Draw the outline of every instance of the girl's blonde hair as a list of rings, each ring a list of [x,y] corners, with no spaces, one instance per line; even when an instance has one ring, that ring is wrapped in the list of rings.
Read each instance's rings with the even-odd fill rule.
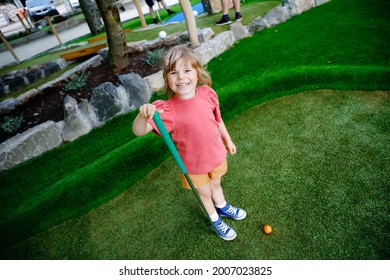
[[[162,68],[163,68],[163,76],[165,83],[164,87],[162,90],[164,94],[173,94],[168,84],[168,74],[175,69],[176,64],[179,59],[183,59],[189,63],[197,72],[198,81],[199,85],[206,85],[211,86],[212,83],[210,74],[208,72],[203,66],[198,56],[194,51],[194,50],[190,48],[183,45],[179,45],[170,49],[166,55],[164,56]]]

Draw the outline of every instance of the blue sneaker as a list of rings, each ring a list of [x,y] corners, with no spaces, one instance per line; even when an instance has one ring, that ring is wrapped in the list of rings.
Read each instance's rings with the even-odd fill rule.
[[[217,208],[216,206],[217,213],[222,217],[227,217],[232,218],[236,220],[241,220],[245,218],[247,214],[245,210],[233,206],[228,203],[222,208]]]
[[[218,220],[214,222],[213,221],[214,227],[212,226],[210,227],[214,230],[216,229],[219,236],[220,237],[225,240],[230,241],[235,239],[237,235],[235,231],[233,229],[223,222],[221,218],[218,218]],[[215,226],[215,229],[214,228]]]

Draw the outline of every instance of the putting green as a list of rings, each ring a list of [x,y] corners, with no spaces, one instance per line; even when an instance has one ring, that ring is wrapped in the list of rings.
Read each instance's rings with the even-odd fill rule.
[[[242,221],[225,221],[237,230],[238,237],[232,242],[221,241],[210,229],[198,206],[192,193],[181,188],[174,160],[170,158],[140,182],[113,200],[77,219],[72,219],[0,252],[3,257],[29,259],[388,259],[389,238],[388,234],[390,163],[390,92],[350,92],[318,91],[297,94],[275,99],[246,111],[226,124],[237,147],[237,155],[228,158],[229,170],[223,181],[225,194],[230,203],[247,209],[248,217]],[[260,231],[265,223],[271,224],[274,230],[269,236]]]

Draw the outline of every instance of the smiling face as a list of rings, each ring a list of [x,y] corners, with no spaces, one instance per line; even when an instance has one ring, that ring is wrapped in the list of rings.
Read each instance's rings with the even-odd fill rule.
[[[182,58],[181,58],[176,61],[174,68],[168,73],[167,78],[168,85],[170,89],[175,95],[177,97],[183,99],[188,99],[194,97],[196,92],[196,88],[198,81],[198,75],[197,70],[193,67],[191,63]]]
[[[198,56],[195,51],[183,45],[177,45],[179,46],[172,47],[165,56],[162,62],[163,76],[165,83],[163,90],[164,93],[168,95],[173,94],[180,98],[192,98],[195,94],[196,85],[204,85],[211,86],[211,78],[209,74],[203,66]]]

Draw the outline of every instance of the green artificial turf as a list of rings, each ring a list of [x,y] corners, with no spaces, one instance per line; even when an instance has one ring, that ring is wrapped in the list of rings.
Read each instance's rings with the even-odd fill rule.
[[[237,230],[238,238],[231,243],[218,238],[209,227],[192,193],[181,187],[174,160],[170,158],[139,182],[111,201],[81,217],[69,220],[2,252],[10,258],[45,259],[388,259],[389,238],[388,233],[390,208],[388,203],[389,199],[390,159],[388,155],[390,148],[390,94],[385,92],[327,91],[306,92],[272,100],[243,113],[226,123],[238,149],[236,155],[228,157],[229,171],[222,181],[227,200],[248,210],[247,219],[240,221],[224,220]],[[267,237],[261,230],[262,226],[268,223],[273,226],[273,233]]]
[[[32,255],[50,258],[97,258],[134,257],[133,252],[137,252],[137,258],[180,258],[172,252],[191,246],[179,234],[165,245],[161,244],[162,240],[170,239],[169,228],[174,224],[188,223],[200,229],[193,235],[200,240],[210,240],[210,248],[219,241],[207,228],[195,208],[188,209],[188,205],[194,199],[179,188],[163,193],[166,188],[153,190],[138,187],[141,180],[170,156],[162,140],[152,135],[135,139],[130,130],[136,111],[116,118],[87,135],[9,170],[0,173],[0,228],[1,248],[8,247],[37,233],[49,234],[69,233],[70,240],[50,239],[52,244],[47,243],[39,236],[23,243],[27,249],[16,246],[14,251],[6,250],[1,251],[1,257],[32,258]],[[212,74],[214,86],[220,97],[221,109],[226,122],[233,125],[237,116],[249,108],[266,101],[305,90],[324,89],[355,90],[389,90],[389,34],[390,28],[385,11],[389,8],[390,3],[384,0],[376,1],[375,5],[367,0],[348,1],[344,0],[335,0],[309,11],[269,30],[265,30],[239,42],[231,49],[209,63],[208,68]],[[122,209],[114,204],[98,207],[112,199],[120,200],[122,196],[126,196],[129,209],[136,212],[118,218],[113,222],[108,219],[102,230],[102,238],[94,237],[100,229],[95,227],[91,230],[87,223],[98,224],[103,210],[116,213]],[[307,258],[331,257],[340,258],[387,258],[386,251],[364,249],[365,257],[359,252],[355,254],[341,249],[333,254],[321,252],[320,243],[312,241],[311,249],[319,251],[317,256],[308,254]],[[159,220],[163,214],[152,212],[140,218],[141,210],[155,203],[156,196],[162,200],[160,204],[166,214],[170,211],[178,211],[173,220],[165,218],[159,222],[164,230],[152,231],[142,229],[143,219],[151,221]],[[128,247],[123,247],[123,240],[115,240],[108,238],[118,230],[136,247],[146,239],[158,246],[165,246],[160,255],[145,255]],[[297,231],[286,230],[280,238],[294,244],[283,253],[275,248],[275,253],[268,258],[303,258],[307,250],[297,251],[295,246],[305,238],[296,238]],[[376,219],[385,223],[365,246],[370,247],[376,239],[378,245],[388,249],[388,240],[383,234],[383,226],[388,228],[388,222],[381,213]],[[383,159],[376,159],[370,166],[372,174],[382,174],[384,163],[388,157],[388,149],[383,150]],[[286,224],[303,218],[308,214],[304,211],[296,211],[283,218]],[[259,204],[241,201],[249,210],[264,215],[265,211],[259,198]],[[253,234],[265,217],[248,222],[244,232]],[[279,203],[290,197],[287,189],[284,193],[270,192],[268,196]],[[386,129],[388,117],[383,118],[372,109],[372,120]],[[152,177],[147,177],[148,183],[163,184],[166,170]],[[312,197],[315,206],[324,199],[324,204],[315,217],[330,205],[324,196]],[[388,209],[368,196],[367,204],[375,204],[374,209],[379,209],[389,216]],[[248,170],[240,179],[245,180],[258,175],[242,165],[237,170]],[[348,179],[337,184],[345,183],[349,195],[355,188],[355,181]],[[389,198],[380,182],[375,184],[379,188],[373,192],[382,193],[385,205]],[[317,176],[327,164],[309,166]],[[191,258],[214,258],[207,254],[202,256],[195,248]],[[94,247],[98,241],[111,252],[103,253]],[[323,227],[331,224],[334,217],[324,215]],[[235,157],[252,166],[248,152],[241,152],[249,158]],[[268,217],[282,217],[284,212],[270,211]],[[73,243],[84,248],[78,252],[71,245],[68,251],[62,249]],[[266,166],[277,159],[264,157],[261,162]],[[287,169],[282,174],[281,180],[286,180],[293,172]],[[361,165],[372,160],[368,152],[367,158],[359,157]],[[314,236],[324,244],[328,234]],[[229,258],[243,258],[239,252],[233,251]],[[168,170],[173,169],[173,163],[169,161],[163,164]],[[348,135],[357,137],[356,141],[363,141],[356,131]],[[280,182],[269,179],[270,185],[280,186]],[[249,239],[245,238],[236,243],[251,244]],[[309,175],[306,184],[310,185],[314,175]],[[344,224],[337,221],[339,233]],[[334,245],[345,241],[331,239]],[[167,181],[171,182],[176,177],[172,173]],[[298,195],[308,199],[307,191]],[[291,114],[288,119],[293,123],[295,115]],[[238,231],[242,224],[233,222]],[[386,112],[387,102],[379,112]],[[50,227],[63,223],[66,227]],[[365,171],[368,183],[372,179]],[[289,178],[296,184],[297,178]],[[301,205],[297,203],[297,209],[303,209]],[[85,221],[91,215],[96,218]],[[359,235],[362,241],[368,237]],[[255,139],[248,137],[249,143]],[[338,199],[344,203],[351,201]],[[268,243],[271,248],[275,243]],[[255,191],[249,187],[248,192]]]

